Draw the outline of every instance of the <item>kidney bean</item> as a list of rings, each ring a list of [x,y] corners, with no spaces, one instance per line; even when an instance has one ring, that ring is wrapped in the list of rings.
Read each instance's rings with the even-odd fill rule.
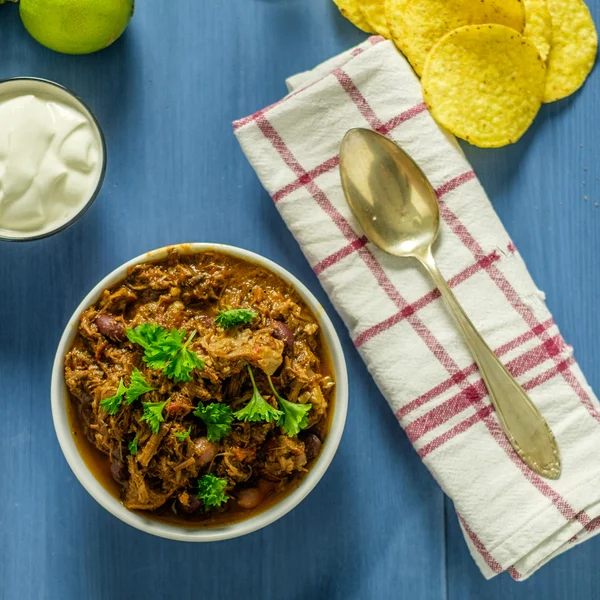
[[[129,478],[129,474],[126,465],[121,461],[114,461],[111,465],[111,473],[113,477],[119,484],[123,485]]]
[[[176,506],[177,513],[186,516],[191,516],[198,511],[201,505],[201,501],[195,496],[190,496],[188,504],[183,504],[178,498]]]
[[[218,449],[216,445],[208,440],[206,437],[202,437],[195,440],[196,452],[196,464],[201,467],[207,465],[213,460],[217,453]]]
[[[239,506],[245,509],[252,509],[258,506],[262,501],[264,496],[262,492],[257,488],[248,488],[239,492],[237,496],[237,502]]]
[[[293,347],[295,339],[295,335],[291,330],[284,322],[276,320],[271,321],[271,328],[272,328],[274,337],[284,342],[285,346],[290,351]]]
[[[201,322],[207,327],[212,327],[216,318],[210,316],[204,315],[202,315],[198,317]]]
[[[258,482],[258,487],[261,493],[265,496],[271,493],[276,486],[276,482],[270,481],[264,479],[260,479]]]
[[[98,329],[104,336],[115,341],[121,341],[125,339],[125,330],[122,324],[115,319],[112,315],[106,314],[101,314],[96,318],[95,322]]]
[[[317,457],[321,449],[322,443],[319,437],[314,434],[308,433],[304,439],[305,448],[305,452],[307,460],[312,460]]]

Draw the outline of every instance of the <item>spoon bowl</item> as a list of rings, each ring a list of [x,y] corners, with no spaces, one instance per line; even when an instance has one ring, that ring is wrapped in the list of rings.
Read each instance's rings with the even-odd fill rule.
[[[408,154],[390,140],[371,130],[357,128],[349,130],[343,140],[340,153],[340,169],[343,188],[350,207],[369,239],[383,250],[395,256],[413,257],[426,251],[434,242],[439,232],[440,215],[436,194],[427,178]]]

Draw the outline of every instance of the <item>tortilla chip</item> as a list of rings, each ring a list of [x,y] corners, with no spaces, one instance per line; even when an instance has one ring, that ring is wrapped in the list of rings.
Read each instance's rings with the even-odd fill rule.
[[[472,24],[495,23],[511,27],[519,32],[523,31],[525,24],[525,12],[521,0],[386,0],[386,17],[392,38],[397,46],[408,59],[417,74],[421,75],[427,55],[440,38],[456,28]]]
[[[532,41],[537,48],[543,60],[546,60],[550,51],[552,40],[552,19],[545,0],[523,0],[524,4],[526,24],[523,34]]]
[[[553,29],[553,37],[552,44],[547,61],[547,78],[544,102],[552,102],[570,95],[582,86],[593,67],[596,58],[598,42],[595,26],[589,11],[587,7],[582,0],[547,0],[548,8],[552,17]]]
[[[386,18],[385,11],[385,0],[362,0],[360,3],[360,7],[363,13],[365,19],[371,30],[384,37],[389,39],[391,37]]]
[[[462,27],[449,33],[438,42],[428,56],[423,73],[422,82],[425,101],[433,117],[443,126],[459,137],[481,147],[500,147],[517,141],[529,127],[541,106],[545,85],[545,65],[533,43],[513,29],[502,25],[492,24]]]
[[[336,4],[342,15],[360,29],[368,33],[375,33],[367,21],[363,12],[360,7],[362,1],[358,0],[333,0],[335,4]]]

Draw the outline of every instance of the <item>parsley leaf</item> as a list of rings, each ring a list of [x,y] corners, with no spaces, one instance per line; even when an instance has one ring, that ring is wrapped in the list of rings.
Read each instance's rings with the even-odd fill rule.
[[[268,404],[261,395],[255,383],[254,376],[249,365],[248,369],[254,390],[251,398],[247,405],[242,409],[234,413],[234,417],[241,421],[264,421],[266,422],[277,421],[282,417],[284,413]]]
[[[191,425],[188,430],[185,432],[179,432],[172,434],[181,442],[182,442],[190,435],[191,431]]]
[[[233,310],[220,311],[218,316],[215,319],[216,324],[218,325],[223,329],[229,329],[240,324],[244,324],[249,323],[258,316],[254,310],[248,309],[231,309]]]
[[[162,412],[168,401],[165,401],[160,403],[142,402],[142,404],[144,411],[140,421],[147,421],[153,434],[157,434],[160,428],[160,423],[164,422],[164,418]]]
[[[185,336],[185,330],[178,332],[174,329],[169,335],[174,336],[176,332],[180,337],[177,350],[172,353],[171,359],[164,368],[164,372],[167,376],[175,381],[179,381],[188,382],[192,379],[190,374],[195,368],[204,369],[204,361],[193,351],[186,348],[197,332],[193,331],[185,343],[181,345],[182,338]]]
[[[135,367],[132,373],[131,373],[129,386],[125,392],[126,404],[129,406],[138,398],[145,393],[156,389],[149,385],[140,371]]]
[[[211,474],[207,474],[198,480],[198,487],[199,491],[197,497],[203,501],[206,507],[217,507],[228,500],[229,498],[224,491],[227,485],[227,481],[219,478]]]
[[[156,369],[163,369],[170,356],[170,340],[168,340],[169,332],[157,324],[144,323],[134,328],[127,330],[127,336],[130,341],[143,347],[145,351],[143,359],[149,367]]]
[[[127,388],[125,386],[121,377],[118,388],[114,396],[105,399],[100,402],[100,406],[107,412],[111,415],[117,414],[119,410],[125,393]]]
[[[217,442],[231,432],[231,424],[233,420],[233,414],[231,409],[228,405],[217,403],[212,403],[206,406],[200,403],[193,414],[201,419],[207,426],[208,431],[207,436],[208,440],[212,442]]]
[[[197,332],[193,331],[184,344],[183,340],[186,334],[186,330],[173,329],[169,331],[157,325],[145,323],[132,329],[127,329],[127,335],[130,341],[143,347],[145,351],[143,360],[149,367],[164,371],[165,375],[177,382],[191,382],[191,373],[195,368],[204,369],[204,361],[193,351],[186,348]]]
[[[128,448],[131,455],[135,456],[138,452],[138,448],[139,436],[137,433],[136,435],[132,441],[128,444]]]
[[[135,368],[131,375],[129,388],[125,386],[122,377],[115,395],[100,402],[100,406],[111,415],[117,414],[121,406],[124,396],[127,405],[131,405],[142,394],[155,389],[149,386],[139,370]]]
[[[312,409],[312,404],[308,403],[304,404],[291,402],[282,398],[277,392],[269,375],[268,378],[270,386],[278,402],[279,407],[283,414],[278,421],[278,424],[289,437],[294,437],[303,429],[307,427],[308,423],[308,412]]]
[[[127,329],[126,333],[129,340],[133,343],[142,346],[145,350],[149,350],[158,344],[165,336],[169,332],[157,324],[144,323],[134,328]]]

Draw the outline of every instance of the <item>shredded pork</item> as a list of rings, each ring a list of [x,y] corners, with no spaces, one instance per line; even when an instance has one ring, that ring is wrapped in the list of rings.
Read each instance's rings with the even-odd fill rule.
[[[227,492],[234,502],[239,495],[241,508],[254,506],[257,498],[285,489],[305,473],[314,456],[315,436],[318,442],[324,440],[332,381],[325,371],[317,321],[291,286],[259,266],[216,252],[188,255],[172,252],[166,260],[132,267],[124,281],[105,291],[97,303],[82,312],[77,339],[65,359],[65,377],[80,425],[90,443],[106,456],[126,508],[150,511],[170,508],[186,519],[204,511],[195,491],[198,478],[209,472],[227,481]],[[276,407],[265,375],[271,375],[281,395],[292,402],[311,403],[308,427],[297,436],[288,437],[276,423],[234,421],[230,435],[217,442],[208,441],[205,424],[191,413],[200,403],[228,403],[234,411],[243,407],[253,394],[246,366],[250,365],[263,398]],[[126,330],[146,322],[196,333],[188,348],[204,359],[205,369],[192,371],[192,381],[178,384],[142,362],[143,350],[127,340]],[[148,383],[156,389],[143,395],[143,402],[167,402],[159,431],[154,435],[146,422],[141,421],[142,409],[140,400],[128,407],[124,402],[117,414],[111,416],[99,403],[115,394],[121,378],[127,383],[134,368],[139,369]],[[223,331],[214,321],[219,310],[251,308],[259,315],[251,323]],[[127,446],[138,436],[138,454],[132,455]],[[173,435],[191,432],[183,441]]]

